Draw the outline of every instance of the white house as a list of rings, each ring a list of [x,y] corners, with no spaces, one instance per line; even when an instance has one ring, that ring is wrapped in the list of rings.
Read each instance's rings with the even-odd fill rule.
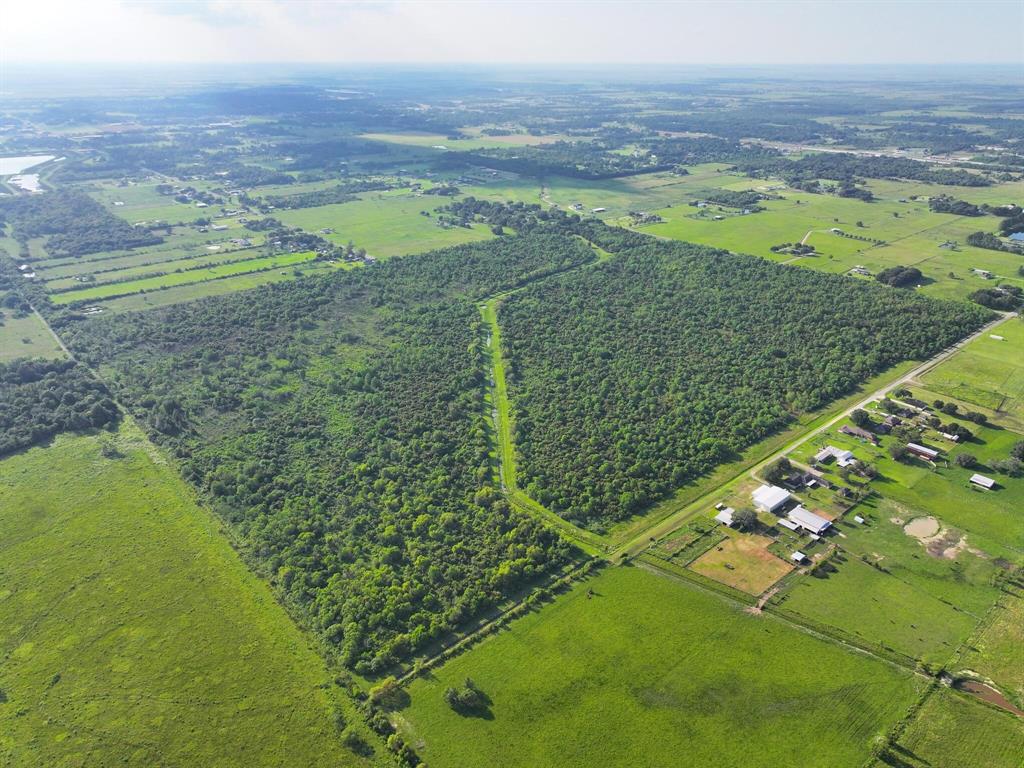
[[[807,559],[806,555],[799,551],[794,551],[791,555],[791,559],[795,562],[799,564],[804,563]]]
[[[819,535],[830,528],[832,524],[830,521],[808,510],[802,506],[800,504],[788,513],[789,519],[798,526],[809,533]]]
[[[975,473],[970,477],[970,482],[981,487],[988,489],[992,489],[995,485],[995,481],[988,477]]]
[[[815,457],[816,462],[825,462],[834,457],[838,466],[845,467],[855,463],[856,459],[851,451],[834,447],[830,445],[818,452]]]
[[[791,494],[784,489],[777,486],[769,485],[762,485],[753,492],[752,496],[755,507],[763,511],[773,513],[791,499]]]

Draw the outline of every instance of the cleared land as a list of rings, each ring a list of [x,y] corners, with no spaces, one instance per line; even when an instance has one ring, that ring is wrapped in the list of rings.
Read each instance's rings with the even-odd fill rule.
[[[791,570],[793,566],[769,552],[768,547],[772,540],[763,536],[737,536],[728,538],[708,550],[690,565],[691,569],[714,580],[753,595],[760,595]]]
[[[14,317],[10,310],[3,310],[4,314],[0,328],[0,363],[21,357],[41,357],[50,359],[64,357],[63,351],[37,315],[33,313],[20,317]]]
[[[347,705],[337,693],[322,662],[274,600],[268,588],[244,567],[210,518],[192,502],[190,490],[130,421],[115,435],[59,437],[51,447],[33,449],[0,461],[0,526],[5,531],[0,549],[0,691],[0,763],[13,766],[172,765],[336,766],[365,764],[342,746],[334,714]]]
[[[896,756],[905,760],[902,764],[911,768],[963,768],[967,766],[983,766],[987,768],[1019,768],[1021,756],[1024,752],[1024,723],[1018,718],[950,691],[942,690],[932,694],[898,742]]]
[[[404,732],[430,766],[559,766],[663,766],[677,763],[683,754],[689,763],[721,766],[832,765],[859,765],[868,755],[871,740],[894,722],[916,697],[920,682],[910,674],[797,631],[768,617],[755,617],[706,594],[637,568],[613,568],[564,595],[410,686],[411,706],[400,713]],[[461,685],[468,675],[491,699],[487,714],[464,717],[453,712],[442,698],[446,686]],[[792,662],[799,658],[814,658],[813,666]]]

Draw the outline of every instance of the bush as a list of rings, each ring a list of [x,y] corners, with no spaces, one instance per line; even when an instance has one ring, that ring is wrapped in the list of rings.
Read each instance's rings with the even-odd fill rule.
[[[956,455],[954,460],[957,465],[963,468],[974,468],[977,464],[977,459],[973,454],[967,453],[961,453]]]

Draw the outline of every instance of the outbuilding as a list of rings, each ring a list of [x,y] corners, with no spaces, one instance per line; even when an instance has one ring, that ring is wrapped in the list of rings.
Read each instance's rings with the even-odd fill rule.
[[[995,481],[988,477],[975,473],[970,477],[970,482],[981,487],[988,489],[992,489],[995,485]]]
[[[735,511],[732,507],[726,507],[718,512],[715,516],[715,520],[723,525],[730,526],[733,524],[733,515]]]
[[[784,489],[773,485],[762,485],[753,492],[752,496],[755,507],[765,512],[772,513],[781,507],[790,500],[791,494]]]
[[[927,447],[922,445],[911,442],[907,444],[907,450],[911,453],[921,458],[931,461],[935,461],[939,456],[939,451]]]
[[[832,525],[830,521],[808,510],[801,505],[799,505],[792,510],[788,514],[789,519],[799,527],[809,533],[819,535],[829,529]]]
[[[799,551],[794,551],[791,555],[791,560],[799,564],[802,564],[808,560],[805,554]]]

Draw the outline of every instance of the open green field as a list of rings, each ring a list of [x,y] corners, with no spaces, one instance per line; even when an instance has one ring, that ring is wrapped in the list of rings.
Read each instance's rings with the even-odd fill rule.
[[[1012,420],[1011,426],[1017,426],[1024,430],[1024,322],[1018,319],[1010,319],[983,336],[973,341],[962,350],[921,377],[921,383],[932,392],[991,410]],[[992,335],[1003,336],[1002,340],[990,338]]]
[[[394,133],[372,133],[362,134],[360,138],[386,143],[430,149],[442,147],[451,150],[465,151],[478,149],[545,144],[565,139],[565,137],[556,135],[535,136],[528,134],[513,134],[490,136],[479,134],[470,138],[450,139],[442,134],[411,132]]]
[[[683,755],[687,764],[721,766],[860,765],[869,755],[871,741],[895,722],[917,696],[921,682],[905,671],[800,632],[769,616],[753,616],[717,598],[639,568],[610,568],[432,673],[410,684],[411,705],[396,715],[406,736],[432,768],[508,766],[660,766],[678,764]],[[464,717],[451,710],[442,697],[446,686],[461,685],[468,675],[491,700],[487,713]]]
[[[160,221],[170,223],[187,222],[213,214],[213,208],[197,208],[192,204],[179,203],[171,196],[160,195],[156,190],[157,182],[121,186],[114,184],[106,184],[98,185],[89,190],[91,196],[115,214],[132,223],[144,221],[149,222]]]
[[[437,226],[433,211],[446,202],[443,197],[421,196],[415,194],[387,195],[380,193],[366,193],[359,200],[347,203],[276,212],[274,216],[287,225],[300,227],[311,233],[323,228],[331,228],[336,231],[323,237],[341,246],[352,240],[357,247],[365,248],[373,257],[382,258],[421,252],[447,246],[487,239],[494,236],[484,225],[475,225],[471,230],[458,227],[446,229]],[[421,216],[421,211],[432,212],[432,217]]]
[[[960,668],[974,672],[993,683],[1006,697],[1024,710],[1024,616],[1024,593],[1019,589],[1001,595],[999,602],[978,633],[972,640],[960,660]]]
[[[259,251],[249,248],[222,252],[216,252],[198,256],[162,262],[144,264],[137,266],[127,266],[122,269],[114,269],[93,274],[96,279],[92,282],[83,282],[72,277],[67,277],[49,280],[45,283],[50,291],[57,292],[79,288],[92,287],[113,282],[122,282],[129,278],[138,278],[150,275],[180,271],[189,271],[198,268],[226,263],[244,261],[258,255]]]
[[[118,283],[108,283],[53,295],[52,300],[57,304],[65,304],[77,301],[95,300],[110,296],[117,296],[224,278],[236,275],[279,268],[283,269],[298,266],[315,259],[317,255],[311,251],[301,253],[283,254],[239,261],[225,264]]]
[[[267,270],[242,274],[236,276],[182,285],[160,290],[133,294],[95,302],[106,311],[115,312],[136,311],[182,303],[211,296],[217,296],[249,289],[268,284],[293,280],[303,276],[329,272],[347,266],[340,264],[335,265],[312,262],[300,266],[298,270],[290,268],[285,270]],[[297,276],[296,271],[302,274]]]
[[[64,354],[52,335],[34,312],[22,317],[14,317],[10,310],[3,310],[2,324],[0,324],[0,363],[21,357],[62,358]]]
[[[974,766],[988,768],[1019,768],[1024,750],[1024,722],[1011,714],[975,701],[964,695],[946,690],[939,690],[932,694],[899,740],[895,754],[910,768],[966,768]]]
[[[0,461],[0,658],[0,764],[14,768],[105,765],[150,766],[345,766],[365,763],[342,746],[334,715],[342,707],[349,722],[357,718],[332,684],[326,667],[262,583],[237,558],[211,517],[195,505],[189,488],[130,421],[115,434],[59,438],[49,447],[31,449]]]
[[[858,505],[854,511],[868,521],[863,526],[852,521],[853,512],[836,525],[838,536],[834,540],[842,553],[830,560],[835,569],[829,573],[793,579],[779,603],[783,609],[841,630],[854,638],[895,650],[907,656],[933,663],[945,663],[971,634],[1000,593],[991,583],[998,568],[989,557],[965,550],[952,559],[930,554],[923,544],[905,531],[894,506],[872,497]]]

